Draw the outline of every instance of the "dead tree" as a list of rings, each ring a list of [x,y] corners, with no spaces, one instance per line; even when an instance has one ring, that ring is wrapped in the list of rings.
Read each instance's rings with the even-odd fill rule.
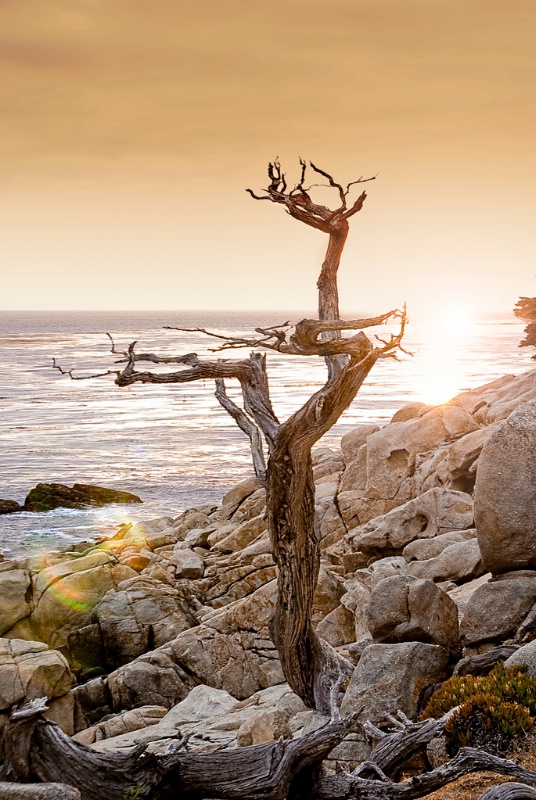
[[[471,748],[462,748],[454,759],[430,771],[396,783],[396,774],[434,738],[443,732],[447,714],[442,719],[413,723],[399,713],[394,732],[384,733],[368,723],[361,725],[356,716],[333,722],[295,740],[271,742],[254,746],[202,753],[188,752],[184,739],[178,741],[173,751],[161,756],[148,753],[146,743],[133,748],[126,753],[100,753],[77,742],[62,732],[59,727],[40,716],[47,706],[43,700],[37,700],[14,712],[5,728],[5,763],[0,779],[18,782],[63,782],[79,788],[83,800],[122,800],[129,795],[154,800],[240,800],[351,800],[416,800],[471,772],[486,770],[515,778],[524,785],[517,784],[517,793],[508,790],[514,784],[506,784],[483,796],[492,800],[510,800],[536,797],[536,793],[524,784],[535,785],[536,773],[521,767],[514,762]],[[323,770],[320,764],[348,732],[356,728],[369,733],[380,741],[367,760],[351,773]]]
[[[217,383],[216,397],[251,439],[257,477],[266,486],[268,526],[273,554],[277,566],[278,597],[271,633],[288,683],[307,705],[329,713],[333,704],[333,690],[353,668],[317,635],[311,623],[313,600],[319,570],[320,550],[314,524],[314,488],[311,448],[334,424],[351,403],[375,363],[380,359],[395,358],[401,349],[406,322],[406,310],[393,310],[374,318],[341,320],[339,314],[337,275],[351,217],[361,210],[366,197],[364,190],[352,204],[347,203],[351,187],[371,179],[360,178],[343,187],[326,172],[311,164],[311,169],[338,194],[338,206],[332,209],[314,202],[306,185],[307,165],[301,160],[301,176],[297,185],[289,189],[279,163],[275,161],[268,166],[269,184],[262,196],[248,190],[254,198],[281,204],[292,217],[328,235],[328,247],[318,280],[318,319],[304,319],[294,326],[288,324],[256,329],[256,336],[249,338],[226,337],[200,328],[193,329],[220,340],[215,352],[247,347],[254,350],[247,359],[201,361],[196,354],[165,358],[137,351],[135,341],[124,351],[118,350],[112,340],[112,352],[121,356],[122,368],[105,374],[114,374],[116,385],[123,387],[138,383],[170,384],[212,379]],[[257,350],[269,350],[288,355],[321,356],[326,360],[328,375],[325,385],[285,422],[279,421],[271,405],[265,355]],[[396,333],[373,342],[363,333],[364,329],[389,321],[397,322]],[[225,379],[235,379],[240,383],[243,399],[243,410],[226,395]],[[180,371],[166,372],[139,370],[140,362],[181,365]],[[268,453],[268,465],[266,469],[262,444],[264,438]],[[354,335],[343,337],[343,331],[355,331]]]

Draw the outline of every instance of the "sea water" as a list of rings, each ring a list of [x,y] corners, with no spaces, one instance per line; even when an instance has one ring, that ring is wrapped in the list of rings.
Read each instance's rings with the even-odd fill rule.
[[[163,326],[203,327],[223,335],[254,336],[254,328],[302,319],[303,312],[118,312],[0,312],[0,497],[23,502],[28,491],[39,482],[90,483],[133,492],[142,497],[143,505],[115,506],[78,511],[58,510],[44,514],[24,513],[0,516],[0,553],[7,557],[66,547],[73,543],[116,531],[119,523],[166,515],[175,516],[187,507],[208,503],[217,504],[232,485],[253,473],[247,440],[215,399],[213,381],[165,385],[140,385],[119,389],[111,376],[74,381],[53,368],[52,359],[78,376],[118,369],[106,332],[112,335],[119,351],[136,339],[140,351],[169,355],[195,352],[206,358],[238,358],[247,356],[249,350],[211,352],[220,342],[196,331],[163,330]],[[517,374],[534,366],[526,349],[518,349],[523,326],[514,316],[467,321],[442,326],[437,320],[408,326],[404,345],[413,355],[400,354],[400,361],[379,360],[347,412],[319,444],[334,447],[342,435],[359,423],[385,424],[399,407],[415,400],[435,404],[508,373]],[[285,419],[325,382],[326,368],[322,358],[287,357],[270,351],[267,356],[272,402],[279,419]],[[237,401],[241,394],[231,380],[227,390]],[[384,338],[389,332],[381,328],[369,332]]]

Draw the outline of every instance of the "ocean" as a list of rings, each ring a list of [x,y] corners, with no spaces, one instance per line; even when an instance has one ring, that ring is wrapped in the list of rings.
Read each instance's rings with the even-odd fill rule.
[[[119,350],[137,339],[142,350],[164,354],[196,352],[202,357],[243,357],[248,351],[211,353],[217,342],[199,333],[162,330],[164,325],[207,328],[223,334],[251,335],[255,327],[302,319],[304,312],[119,311],[115,312],[0,312],[0,364],[2,380],[0,391],[0,498],[22,501],[38,482],[91,483],[134,492],[142,498],[144,505],[107,507],[80,511],[58,510],[44,514],[24,513],[0,516],[0,552],[6,557],[19,557],[114,533],[120,523],[166,515],[175,516],[188,507],[208,503],[217,504],[229,488],[252,473],[248,441],[215,399],[213,381],[176,385],[141,385],[120,389],[113,382],[113,376],[74,382],[53,368],[52,359],[79,375],[116,368],[106,332],[112,334]],[[348,411],[319,444],[332,447],[357,423],[385,424],[399,407],[416,400],[435,404],[508,373],[517,374],[535,366],[527,348],[518,349],[524,324],[507,315],[473,321],[452,317],[408,325],[405,346],[414,355],[378,362]],[[280,419],[286,419],[324,382],[326,371],[322,359],[291,357],[269,352],[267,356],[273,405]],[[238,390],[229,384],[230,395],[239,398]],[[370,334],[386,335],[383,330],[371,329]]]

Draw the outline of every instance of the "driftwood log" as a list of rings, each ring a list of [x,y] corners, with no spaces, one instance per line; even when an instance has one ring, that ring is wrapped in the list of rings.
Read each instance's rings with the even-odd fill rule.
[[[333,772],[322,768],[322,762],[347,734],[358,729],[377,737],[378,729],[368,723],[362,726],[356,716],[331,722],[320,729],[296,739],[216,752],[188,752],[179,741],[175,751],[162,756],[147,753],[145,744],[138,746],[123,754],[104,754],[76,742],[40,715],[47,708],[44,701],[33,702],[12,714],[5,733],[6,754],[2,779],[19,782],[64,782],[79,789],[83,800],[120,800],[137,791],[137,797],[152,800],[323,800],[387,800],[420,798],[470,772],[486,770],[513,777],[524,784],[536,785],[536,774],[511,761],[469,748],[462,749],[455,758],[438,768],[398,783],[390,779],[415,753],[443,731],[447,715],[439,720],[411,723],[402,716],[394,733],[380,733],[383,738],[367,760],[353,772]],[[486,799],[507,800],[536,797],[534,792],[520,795],[504,794],[489,795]]]

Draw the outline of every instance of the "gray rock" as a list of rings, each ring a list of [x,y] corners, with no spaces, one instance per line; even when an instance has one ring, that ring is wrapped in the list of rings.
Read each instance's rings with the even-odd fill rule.
[[[345,717],[354,712],[361,710],[360,717],[363,721],[367,719],[377,724],[383,722],[386,714],[402,710],[409,718],[414,718],[417,712],[421,696],[427,687],[444,680],[448,675],[448,652],[436,645],[413,642],[395,644],[372,644],[365,649],[355,669],[341,706],[341,716]]]
[[[529,577],[516,577],[506,580],[492,581],[482,585],[475,590],[468,602],[460,628],[461,644],[475,646],[485,642],[503,641],[514,634],[536,602],[536,579]]]
[[[453,531],[441,534],[431,539],[418,539],[408,544],[404,549],[402,553],[406,561],[410,562],[414,560],[420,561],[424,561],[435,558],[441,554],[444,549],[455,543],[460,542],[467,541],[476,537],[476,529],[469,529],[462,531]]]
[[[177,578],[181,578],[198,579],[203,577],[204,571],[204,560],[202,556],[187,547],[182,547],[180,543],[174,547],[171,563],[175,566],[175,574]]]
[[[367,609],[369,630],[375,642],[421,642],[438,645],[448,650],[455,648],[459,639],[458,614],[456,605],[450,597],[431,581],[414,578],[410,576],[398,576],[384,579],[373,589]]]
[[[492,434],[485,445],[480,456],[475,489],[475,519],[478,539],[485,568],[495,574],[526,568],[536,567],[536,401],[532,401],[515,410]]]
[[[0,710],[5,710],[16,704],[45,696],[50,699],[59,697],[69,692],[75,680],[63,655],[56,651],[50,650],[46,644],[13,639],[0,639]]]
[[[531,677],[536,677],[536,640],[535,640],[523,646],[506,659],[504,663],[504,667],[512,667],[520,665],[525,665],[527,668],[527,672]]]

